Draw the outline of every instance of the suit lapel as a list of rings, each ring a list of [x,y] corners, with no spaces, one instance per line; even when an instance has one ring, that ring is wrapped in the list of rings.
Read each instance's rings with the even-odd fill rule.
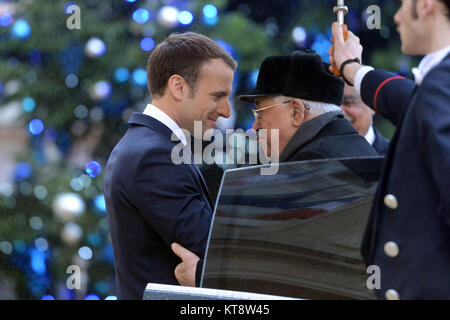
[[[208,188],[203,176],[200,170],[195,163],[193,154],[188,145],[184,150],[188,149],[187,150],[189,154],[187,156],[184,151],[183,154],[184,161],[185,163],[189,163],[194,169],[197,173],[198,176],[206,198],[210,207],[211,211],[213,210],[214,206],[210,197]]]
[[[169,128],[158,120],[152,117],[138,112],[134,112],[131,117],[128,123],[131,125],[135,124],[145,126],[151,129],[164,135],[168,138],[170,144],[174,146],[177,142],[171,140],[172,132],[170,128]],[[207,185],[200,170],[195,164],[193,156],[189,146],[183,148],[183,163],[190,164],[194,169],[196,171],[200,181],[203,192],[211,210],[214,207],[208,191]],[[189,152],[184,152],[187,148],[188,151]]]

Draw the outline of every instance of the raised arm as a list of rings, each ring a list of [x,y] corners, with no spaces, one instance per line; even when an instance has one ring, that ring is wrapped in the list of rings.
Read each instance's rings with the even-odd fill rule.
[[[361,96],[364,102],[376,111],[391,121],[394,125],[398,124],[404,112],[415,87],[414,82],[383,70],[373,70],[365,74],[360,83],[356,83]],[[333,40],[334,44],[330,49],[330,71],[334,71],[335,68],[341,69],[342,64],[346,61],[357,58],[361,61],[362,51],[363,49],[359,42],[359,38],[350,31],[347,32],[347,38],[344,40],[342,27],[336,21],[332,26]],[[361,72],[364,73],[363,66],[357,62],[346,63],[343,69],[343,76],[347,83],[354,85],[361,76]]]
[[[362,80],[360,90],[360,94],[363,101],[369,106],[384,117],[392,122],[396,126],[398,125],[407,107],[416,86],[413,81],[389,72],[382,70],[374,70],[367,73]]]

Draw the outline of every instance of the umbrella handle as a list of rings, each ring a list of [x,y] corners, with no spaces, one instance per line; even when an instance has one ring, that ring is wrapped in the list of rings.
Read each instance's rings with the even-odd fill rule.
[[[344,22],[344,18],[345,16],[348,12],[348,7],[344,5],[344,0],[337,0],[337,5],[333,8],[333,12],[338,15],[337,16],[337,20],[341,26],[345,25]],[[346,40],[348,35],[347,28],[346,27],[343,31],[343,35],[345,41]],[[341,76],[339,71],[337,67],[335,65],[334,71],[334,75],[337,76]]]
[[[335,65],[334,70],[334,75],[338,77],[341,77],[341,75],[338,68]],[[348,30],[347,29],[343,30],[344,41],[345,40],[347,39],[348,31]]]

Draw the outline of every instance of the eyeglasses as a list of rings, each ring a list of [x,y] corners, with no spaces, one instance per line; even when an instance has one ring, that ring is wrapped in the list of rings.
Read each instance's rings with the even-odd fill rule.
[[[256,105],[252,105],[256,108],[251,109],[254,115],[256,121],[259,122],[260,122],[259,112],[260,112],[267,109],[279,106],[285,104],[289,103],[293,100],[291,100],[284,102],[275,104],[270,106],[265,107],[258,109]]]

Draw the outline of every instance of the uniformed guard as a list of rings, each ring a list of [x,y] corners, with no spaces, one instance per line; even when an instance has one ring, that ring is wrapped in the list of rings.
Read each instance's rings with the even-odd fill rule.
[[[415,82],[385,71],[377,70],[360,64],[362,49],[356,36],[349,31],[345,40],[340,26],[337,22],[332,25],[334,45],[330,50],[331,71],[339,70],[345,81],[359,92],[364,102],[393,123],[397,128],[388,153],[375,197],[362,245],[362,253],[367,265],[378,265],[381,272],[381,288],[375,291],[379,299],[450,299],[450,66],[450,0],[404,0],[394,19],[401,37],[403,53],[409,55],[426,55],[417,68],[413,69]]]

